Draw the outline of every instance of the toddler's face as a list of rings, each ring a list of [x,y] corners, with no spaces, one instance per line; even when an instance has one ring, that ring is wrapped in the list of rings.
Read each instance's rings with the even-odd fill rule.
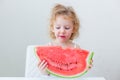
[[[64,17],[66,16],[57,16],[55,21],[54,22],[54,26],[52,31],[53,31],[57,40],[61,42],[65,42],[69,41],[70,38],[72,33],[73,33],[73,24],[71,20],[67,18]]]

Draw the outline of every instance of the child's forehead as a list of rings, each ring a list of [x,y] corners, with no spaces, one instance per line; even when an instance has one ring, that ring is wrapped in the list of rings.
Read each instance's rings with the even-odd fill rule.
[[[73,20],[71,16],[65,15],[57,15],[55,19],[56,21],[57,18],[61,18],[67,20],[71,20],[69,21]]]
[[[72,26],[73,24],[72,20],[68,17],[66,16],[58,16],[54,22],[55,25],[61,25]]]

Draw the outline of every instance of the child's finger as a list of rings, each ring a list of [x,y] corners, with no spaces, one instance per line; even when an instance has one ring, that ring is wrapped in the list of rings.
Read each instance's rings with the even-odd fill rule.
[[[42,71],[43,70],[46,68],[47,64],[47,62],[44,62],[44,63],[41,67]]]
[[[90,64],[94,63],[93,62],[93,60],[90,60]]]
[[[42,71],[43,74],[49,75],[46,71],[48,65],[46,65],[44,69]]]
[[[47,62],[45,62],[45,60],[42,61],[38,63],[38,68],[43,71],[46,67],[47,66]]]
[[[45,62],[45,60],[44,60],[39,63],[39,67],[41,67]]]
[[[42,70],[44,71],[42,72],[46,72],[46,70],[48,66],[47,64]]]
[[[88,67],[88,69],[91,69],[93,66],[92,62]]]

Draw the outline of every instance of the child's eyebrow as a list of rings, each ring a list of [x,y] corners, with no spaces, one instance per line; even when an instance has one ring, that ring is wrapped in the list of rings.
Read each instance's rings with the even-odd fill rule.
[[[65,27],[71,27],[71,25],[65,25]]]
[[[70,25],[64,25],[67,26],[72,26]]]
[[[57,26],[61,26],[58,24],[54,25]]]

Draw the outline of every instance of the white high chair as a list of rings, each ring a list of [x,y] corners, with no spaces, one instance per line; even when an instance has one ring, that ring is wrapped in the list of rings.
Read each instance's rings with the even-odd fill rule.
[[[54,77],[44,76],[46,75],[41,74],[37,66],[38,65],[38,61],[39,61],[36,56],[35,54],[35,50],[34,52],[36,46],[38,45],[32,45],[27,47],[26,56],[26,60],[25,73],[25,77],[32,78],[36,77],[34,78],[38,77],[38,80],[43,80],[41,79],[46,80],[105,80],[105,78],[103,77],[95,77],[81,78],[81,77],[73,79],[60,78]]]
[[[36,45],[32,45],[27,47],[26,56],[26,60],[25,73],[25,77],[40,77],[40,73],[41,74],[37,66],[38,64],[38,60],[35,54],[35,50],[34,52],[35,48],[34,50],[35,46]]]

